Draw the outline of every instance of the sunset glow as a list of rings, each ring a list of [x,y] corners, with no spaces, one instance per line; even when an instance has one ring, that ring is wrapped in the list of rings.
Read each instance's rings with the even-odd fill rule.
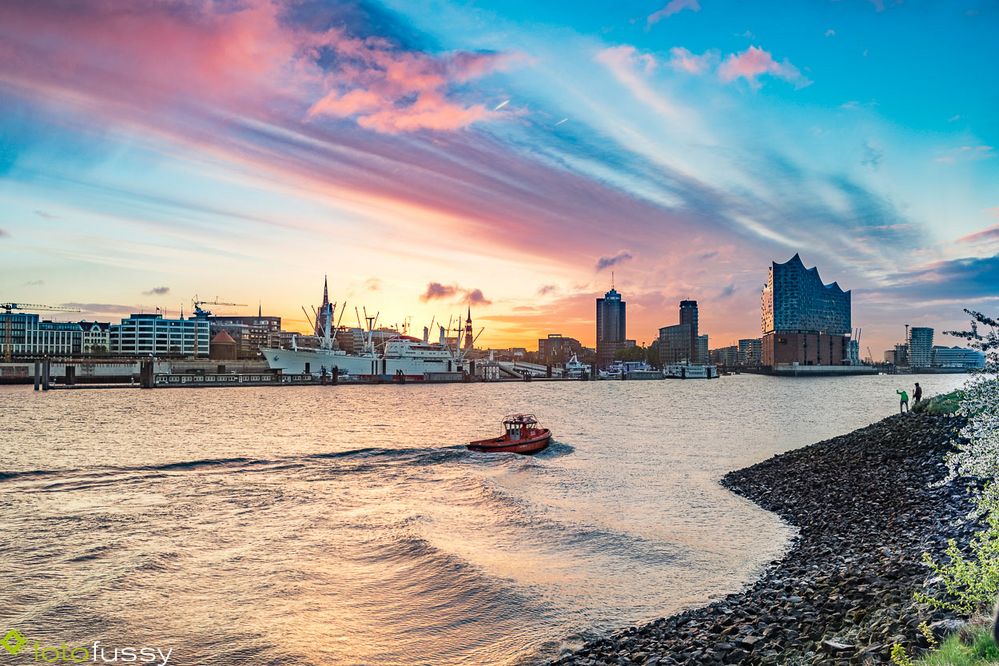
[[[903,337],[904,323],[946,330],[966,321],[961,308],[994,309],[999,300],[999,87],[997,79],[999,10],[993,2],[734,3],[650,0],[613,8],[607,3],[280,1],[71,3],[41,1],[0,3],[0,298],[33,303],[77,304],[87,318],[115,318],[142,309],[186,310],[195,294],[241,303],[286,318],[285,328],[308,328],[300,306],[317,303],[327,273],[332,299],[380,313],[382,324],[443,322],[470,304],[483,346],[536,346],[538,337],[557,332],[594,344],[594,299],[610,287],[611,274],[628,304],[628,337],[649,343],[660,326],[674,322],[679,299],[696,298],[713,347],[760,334],[760,291],[769,265],[798,253],[826,279],[853,290],[854,320],[876,355]]]

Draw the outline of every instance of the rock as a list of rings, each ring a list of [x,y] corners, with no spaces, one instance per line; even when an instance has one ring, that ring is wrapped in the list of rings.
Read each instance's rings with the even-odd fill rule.
[[[759,580],[711,605],[617,633],[612,640],[594,640],[562,662],[579,664],[593,656],[592,663],[717,664],[887,664],[892,643],[912,644],[921,637],[917,626],[926,619],[938,641],[961,628],[953,615],[925,609],[911,600],[914,591],[939,592],[940,582],[929,580],[920,559],[924,551],[941,552],[950,537],[964,548],[978,526],[962,521],[972,507],[973,498],[962,483],[933,487],[947,472],[944,460],[964,423],[961,418],[915,414],[892,417],[846,435],[774,457],[754,466],[727,474],[721,484],[799,528],[799,535],[783,559],[775,560]]]
[[[851,644],[832,640],[825,640],[822,644],[823,649],[828,653],[832,655],[839,655],[855,651],[855,646]]]

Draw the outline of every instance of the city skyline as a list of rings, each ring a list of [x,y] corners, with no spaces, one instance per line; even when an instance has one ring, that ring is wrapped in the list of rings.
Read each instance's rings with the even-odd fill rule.
[[[0,276],[2,299],[84,306],[76,319],[117,319],[140,309],[176,311],[198,293],[251,304],[225,313],[251,314],[259,301],[290,328],[309,329],[299,306],[315,304],[317,282],[330,273],[330,299],[381,311],[387,324],[413,317],[414,326],[471,308],[482,346],[531,346],[549,333],[561,333],[593,346],[593,301],[610,287],[610,271],[628,304],[628,337],[649,344],[685,298],[700,303],[700,325],[717,347],[759,334],[759,300],[768,265],[796,254],[853,293],[853,321],[876,352],[904,339],[904,324],[944,330],[964,327],[963,307],[992,310],[999,302],[998,89],[989,68],[999,57],[995,4],[850,1],[792,7],[656,0],[613,10],[600,3],[565,8],[488,2],[471,6],[437,2],[269,3],[91,5],[7,4],[0,8]]]

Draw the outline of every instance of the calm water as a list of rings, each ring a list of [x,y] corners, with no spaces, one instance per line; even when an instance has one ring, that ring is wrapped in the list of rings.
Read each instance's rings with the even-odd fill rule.
[[[896,410],[895,389],[911,385],[912,377],[879,377],[782,380],[746,375],[712,381],[604,382],[406,386],[70,391],[35,394],[27,387],[0,387],[0,571],[0,631],[12,626],[45,644],[173,647],[172,663],[322,664],[327,663],[515,663],[540,659],[597,632],[656,618],[736,590],[783,550],[792,532],[772,516],[716,485],[724,472],[870,423]],[[504,412],[534,411],[559,442],[535,458],[469,453],[459,444],[495,433]],[[952,389],[963,376],[918,376],[929,395]]]

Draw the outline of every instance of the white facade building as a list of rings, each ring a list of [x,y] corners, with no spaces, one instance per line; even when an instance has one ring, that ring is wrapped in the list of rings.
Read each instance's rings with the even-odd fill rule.
[[[106,354],[110,349],[110,324],[105,322],[95,322],[81,321],[79,324],[82,330],[82,353],[87,355],[98,354]]]
[[[161,314],[133,314],[119,323],[109,326],[109,353],[119,355],[163,356],[167,355],[205,357],[209,356],[210,334],[210,325],[208,319],[164,319]]]

